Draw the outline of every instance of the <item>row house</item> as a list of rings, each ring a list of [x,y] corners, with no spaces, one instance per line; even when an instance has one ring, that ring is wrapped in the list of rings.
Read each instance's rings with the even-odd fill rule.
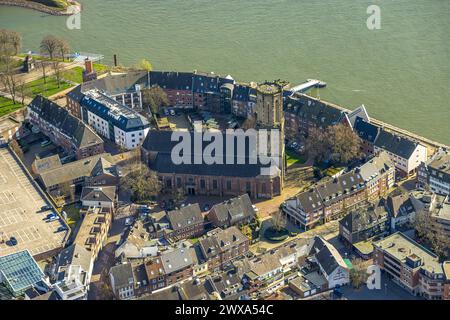
[[[400,286],[409,292],[413,295],[426,297],[426,299],[435,300],[448,299],[448,262],[440,263],[437,255],[425,248],[402,233],[397,232],[379,241],[374,243],[375,252],[374,255],[374,262]]]
[[[381,129],[374,143],[374,152],[376,153],[380,151],[386,151],[399,173],[403,175],[408,175],[416,171],[421,163],[427,161],[427,148],[418,142],[406,138]]]
[[[136,279],[133,271],[133,267],[131,263],[126,263],[111,267],[109,272],[109,276],[110,280],[111,288],[115,297],[120,300],[129,300],[134,298],[135,296]]]
[[[300,94],[296,94],[296,95],[288,97],[284,100],[285,128],[285,133],[287,137],[302,140],[308,133],[311,128],[319,128],[324,129],[330,126],[336,125],[340,123],[344,123],[350,125],[347,118],[343,112],[334,106],[328,103],[306,95]]]
[[[239,117],[245,118],[249,118],[253,116],[255,112],[256,100],[256,90],[255,85],[249,84],[251,85],[241,84],[235,84],[234,87],[232,100],[231,113]]]
[[[250,241],[237,227],[233,226],[224,230],[218,228],[211,231],[202,239],[200,239],[199,244],[201,251],[206,260],[208,260],[208,269],[211,271],[216,271],[226,266],[231,264],[233,260],[244,255],[248,252]]]
[[[377,126],[371,123],[360,117],[358,117],[355,121],[353,128],[354,132],[361,138],[360,151],[367,156],[370,156],[374,154],[374,147],[375,141],[381,129]]]
[[[159,256],[151,258],[145,262],[145,270],[150,288],[153,291],[179,283],[189,279],[193,277],[193,271],[194,263],[190,251],[186,248],[178,248],[173,250],[164,252]]]
[[[385,154],[380,153],[361,166],[351,171],[324,183],[320,183],[308,190],[299,194],[293,198],[287,200],[283,203],[282,208],[283,212],[291,222],[306,229],[338,218],[347,211],[369,201],[373,201],[385,195],[394,182],[394,172],[392,163]]]
[[[54,143],[62,148],[67,152],[75,155],[77,159],[81,159],[105,152],[104,151],[104,142],[91,128],[75,117],[71,115],[68,111],[49,100],[41,96],[36,96],[27,107],[28,114],[27,118],[33,126],[38,128],[44,134]]]
[[[433,192],[440,194],[446,195],[450,195],[450,155],[448,151],[443,149],[439,149],[427,162],[422,162],[417,171],[417,184],[421,187],[426,187]]]

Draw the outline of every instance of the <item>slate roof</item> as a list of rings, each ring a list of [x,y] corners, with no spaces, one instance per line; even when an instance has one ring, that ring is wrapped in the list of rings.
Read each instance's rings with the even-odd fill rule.
[[[122,264],[114,266],[110,269],[110,274],[112,274],[114,279],[114,284],[116,288],[121,288],[127,286],[128,286],[134,283],[134,277],[132,265],[131,263],[124,263],[126,264]]]
[[[375,146],[388,151],[400,157],[405,159],[409,159],[413,153],[419,143],[416,142],[381,129],[375,141]]]
[[[285,112],[287,112],[295,114],[302,119],[314,124],[318,127],[322,127],[323,128],[340,123],[343,117],[343,112],[332,106],[324,102],[308,96],[299,94],[296,94],[295,97],[290,97],[286,98],[284,105]]]
[[[359,173],[354,172],[356,171],[351,171],[336,178],[328,182],[317,185],[316,189],[324,203],[328,205],[329,204],[338,201],[347,194],[355,192],[362,188],[364,184],[364,181]]]
[[[172,131],[150,131],[144,141],[142,148],[147,151],[157,153],[155,160],[150,163],[150,168],[156,172],[167,173],[187,173],[196,175],[242,177],[255,177],[261,175],[261,168],[268,167],[268,165],[263,165],[258,160],[256,164],[251,164],[249,156],[252,151],[247,141],[246,146],[246,156],[243,160],[246,164],[237,164],[238,158],[234,156],[234,164],[226,164],[226,157],[227,153],[231,153],[237,155],[237,141],[235,144],[235,150],[228,152],[226,148],[226,143],[224,142],[223,150],[221,150],[223,154],[223,164],[213,164],[207,165],[203,164],[194,164],[194,151],[193,142],[194,144],[193,132],[190,132],[192,146],[190,151],[191,164],[174,164],[171,157],[172,150],[180,141],[171,141]],[[203,149],[207,147],[211,142],[202,142]]]
[[[374,207],[370,206],[370,207],[363,208],[355,210],[346,215],[339,223],[352,233],[362,231],[370,228],[375,225],[387,222],[387,213],[382,206],[378,206]]]
[[[367,122],[370,122],[370,119],[364,105],[362,105],[360,106],[348,114],[348,118],[350,123],[352,127],[353,128],[357,119],[362,119]]]
[[[312,188],[307,191],[300,193],[296,196],[298,206],[305,212],[312,212],[323,208],[323,203],[321,198],[320,195],[315,188]]]
[[[101,187],[84,187],[82,191],[81,197],[81,201],[92,201],[105,202],[107,201],[112,202],[115,200],[116,192],[116,187],[114,186],[103,186]]]
[[[429,175],[434,178],[445,183],[450,184],[450,153],[447,151],[441,150],[428,162],[427,166],[433,170],[429,170]]]
[[[355,132],[357,133],[360,138],[373,144],[375,141],[377,137],[380,130],[380,128],[366,121],[360,117],[357,117],[355,121],[354,127],[353,127]]]
[[[388,196],[386,202],[385,206],[388,211],[393,217],[404,216],[410,215],[411,213],[415,212],[414,206],[407,192],[405,192],[400,189],[396,189]]]
[[[181,208],[177,210],[169,211],[167,214],[169,220],[172,228],[174,231],[188,227],[192,225],[199,224],[203,224],[204,221],[199,204],[197,203],[195,204],[189,205]]]
[[[82,107],[86,109],[101,118],[106,120],[110,123],[124,131],[127,132],[138,130],[142,130],[150,126],[148,120],[137,112],[111,98],[98,89],[92,89],[94,90],[87,91],[80,103]]]
[[[232,224],[237,221],[243,220],[251,217],[255,216],[256,212],[252,205],[252,203],[247,193],[242,195],[228,200],[218,204],[214,205],[211,210],[214,210],[219,221],[228,221]]]
[[[104,142],[95,132],[80,120],[73,116],[65,109],[53,102],[39,95],[37,95],[28,106],[33,111],[37,113],[39,117],[59,129],[62,133],[71,138],[72,143],[78,148],[84,148]]]
[[[336,268],[341,267],[348,270],[348,268],[342,257],[333,245],[332,245],[327,241],[323,239],[317,243],[316,248],[320,250],[315,253],[315,257],[317,262],[328,276],[332,274]]]
[[[364,181],[369,181],[381,176],[388,171],[394,169],[394,165],[390,159],[387,153],[383,151],[378,154],[359,167],[357,170]]]
[[[107,159],[111,159],[111,155],[104,153],[76,161],[68,163],[60,167],[44,171],[40,174],[40,178],[42,181],[45,187],[50,187],[62,183],[74,180],[78,178],[87,177],[91,176],[93,170],[98,161],[103,157]]]
[[[216,229],[212,231],[210,235],[200,240],[199,242],[203,255],[208,259],[228,250],[233,247],[238,246],[249,240],[237,227],[233,226],[224,230],[220,229]]]

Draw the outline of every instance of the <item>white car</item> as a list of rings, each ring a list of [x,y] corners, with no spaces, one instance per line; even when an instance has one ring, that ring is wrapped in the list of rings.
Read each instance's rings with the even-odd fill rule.
[[[132,225],[133,221],[133,218],[129,217],[125,219],[125,226],[129,226]]]

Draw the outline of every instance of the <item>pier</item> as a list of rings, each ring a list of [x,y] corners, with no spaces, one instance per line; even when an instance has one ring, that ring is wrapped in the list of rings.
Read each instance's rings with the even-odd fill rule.
[[[304,93],[309,90],[313,88],[321,88],[326,87],[326,83],[322,81],[315,79],[308,79],[307,81],[288,90],[291,94],[292,95],[294,95],[296,93]]]

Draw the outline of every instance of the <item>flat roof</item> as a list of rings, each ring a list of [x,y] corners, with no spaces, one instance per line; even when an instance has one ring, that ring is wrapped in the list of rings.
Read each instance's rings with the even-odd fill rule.
[[[402,233],[397,232],[379,241],[374,243],[374,246],[378,247],[385,251],[395,258],[405,264],[407,256],[408,257],[416,259],[418,256],[422,261],[421,269],[422,268],[429,272],[442,273],[443,271],[442,265],[439,261],[439,257],[432,252],[411,239]]]
[[[62,248],[68,235],[68,231],[57,232],[58,228],[66,225],[60,219],[50,222],[45,221],[46,216],[53,210],[41,211],[41,207],[45,205],[49,205],[46,198],[37,185],[27,173],[22,165],[18,162],[9,149],[5,148],[0,148],[0,239],[6,240],[0,246],[0,256],[2,256],[25,250],[29,250],[32,256],[35,256],[58,248]],[[15,237],[18,241],[17,245],[13,246],[9,243],[10,237]]]

